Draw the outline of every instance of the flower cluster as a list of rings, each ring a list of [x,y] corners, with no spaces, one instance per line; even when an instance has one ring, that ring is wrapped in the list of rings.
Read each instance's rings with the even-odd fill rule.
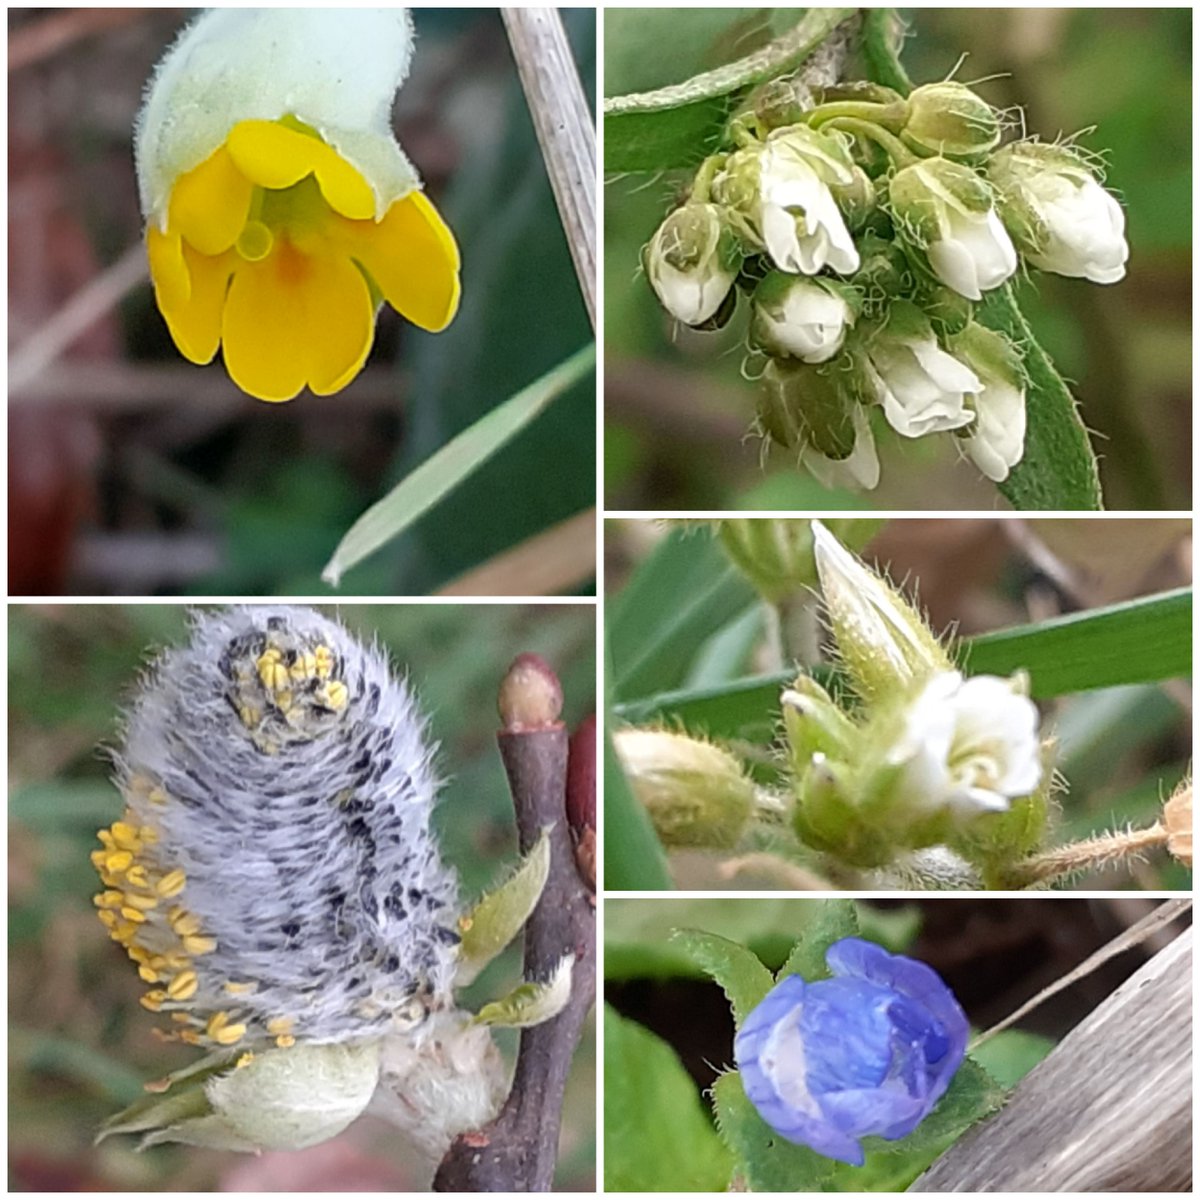
[[[259,9],[210,9],[186,29],[161,63],[149,89],[135,139],[138,180],[155,299],[179,351],[193,363],[208,364],[221,346],[229,376],[248,394],[267,401],[289,400],[305,387],[322,396],[341,390],[360,372],[372,346],[377,308],[383,300],[422,329],[441,331],[454,317],[459,302],[459,256],[453,235],[420,187],[418,175],[394,137],[390,123],[391,100],[407,74],[414,39],[407,9]]]
[[[1026,140],[1003,145],[1000,117],[968,87],[951,81],[919,87],[907,97],[865,82],[815,90],[777,81],[762,90],[728,128],[729,147],[709,157],[697,173],[688,201],[669,215],[643,254],[647,277],[665,309],[687,325],[715,329],[730,320],[739,291],[750,297],[750,350],[765,359],[758,423],[762,435],[792,451],[827,486],[875,487],[880,471],[870,412],[879,407],[886,424],[905,439],[952,431],[983,475],[1002,482],[1024,454],[1026,377],[1019,352],[1007,339],[976,321],[973,306],[1013,277],[1021,265],[1107,284],[1123,278],[1127,256],[1123,211],[1077,147]]]
[[[1036,705],[1028,698],[1025,675],[963,677],[917,613],[896,591],[841,546],[819,523],[814,522],[816,563],[832,632],[849,682],[857,693],[859,703],[847,712],[817,681],[804,674],[781,696],[789,765],[796,802],[792,818],[798,836],[807,844],[855,867],[885,867],[912,851],[944,846],[982,872],[1030,852],[1043,833],[1049,779]]]
[[[808,983],[798,975],[787,976],[748,1014],[735,1039],[734,1054],[746,1094],[764,1120],[781,1136],[828,1157],[860,1167],[866,1161],[860,1139],[870,1135],[893,1141],[911,1134],[944,1094],[965,1056],[969,1025],[952,992],[930,967],[857,938],[845,938],[829,947],[825,959],[833,977]]]
[[[520,930],[546,882],[548,846],[539,842],[519,871],[471,913],[463,912],[455,870],[443,861],[430,820],[438,788],[431,743],[413,694],[379,649],[362,645],[343,626],[307,608],[263,605],[196,614],[189,643],[166,651],[152,666],[131,709],[114,759],[125,811],[100,837],[92,859],[104,887],[93,899],[111,938],[126,950],[147,987],[141,1005],[168,1020],[162,1038],[201,1047],[209,1056],[150,1090],[173,1089],[157,1103],[143,1100],[110,1122],[106,1132],[144,1132],[147,1142],[174,1140],[240,1150],[301,1148],[338,1133],[373,1101],[434,1162],[454,1134],[490,1121],[503,1097],[504,1069],[489,1026],[536,1023],[557,1012],[570,988],[570,961],[549,980],[522,985],[510,998],[473,1015],[458,1008],[455,996]]]

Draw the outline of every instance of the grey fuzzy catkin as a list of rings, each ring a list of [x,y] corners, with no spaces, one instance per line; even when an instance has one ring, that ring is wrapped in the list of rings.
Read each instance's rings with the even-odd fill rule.
[[[175,947],[176,958],[158,980],[168,984],[183,971],[196,971],[196,991],[177,1001],[158,991],[152,1006],[196,1027],[185,1040],[208,1043],[214,1028],[245,1026],[248,1044],[280,1034],[313,1043],[340,1043],[415,1028],[430,1011],[448,1007],[457,955],[458,894],[455,872],[442,861],[430,824],[437,786],[432,745],[410,688],[393,675],[384,652],[356,641],[341,625],[306,607],[255,605],[194,613],[188,644],[167,651],[152,665],[129,712],[116,760],[119,785],[129,806],[124,822],[138,833],[133,862],[149,870],[148,894],[167,873],[181,868],[187,880],[178,896],[154,905],[128,938],[158,956]],[[182,910],[199,920],[199,936],[216,942],[181,965],[178,939],[169,924]],[[316,646],[332,651],[332,664],[322,678],[303,672]],[[290,659],[297,682],[271,692],[270,670],[287,671]],[[112,850],[97,864],[114,876]]]

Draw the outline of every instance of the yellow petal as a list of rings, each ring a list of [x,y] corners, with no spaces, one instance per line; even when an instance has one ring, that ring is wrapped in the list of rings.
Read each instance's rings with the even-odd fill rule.
[[[190,293],[186,303],[173,307],[165,307],[160,299],[159,305],[177,348],[190,361],[202,365],[212,361],[221,339],[222,315],[231,276],[239,260],[234,250],[212,257],[198,253],[184,242],[183,257],[190,280]]]
[[[184,257],[181,237],[176,233],[162,233],[153,223],[146,228],[146,239],[149,267],[155,291],[157,305],[163,313],[170,309],[177,309],[188,302],[191,291],[190,277]]]
[[[390,305],[409,321],[433,333],[444,329],[456,314],[460,298],[459,255],[454,236],[428,198],[418,190],[393,203],[380,223],[342,220],[337,222],[338,237],[348,252],[368,272]]]
[[[218,255],[233,246],[247,219],[252,197],[252,184],[238,169],[226,146],[222,146],[199,165],[179,178],[172,189],[168,212],[168,223],[171,230],[182,235],[189,244],[203,254]]]
[[[225,307],[222,331],[225,364],[235,383],[249,394],[266,401],[289,401],[307,385],[315,394],[330,394],[345,386],[360,371],[373,342],[374,312],[366,282],[351,262],[341,254],[305,255],[283,237],[264,261],[242,264],[235,274]]]
[[[346,217],[354,219],[374,218],[375,212],[374,194],[364,177],[331,147],[322,141],[273,121],[247,120],[234,125],[227,142],[229,151],[239,170],[254,183],[269,189],[282,189],[292,186],[310,174],[315,174],[321,193],[332,208]]]

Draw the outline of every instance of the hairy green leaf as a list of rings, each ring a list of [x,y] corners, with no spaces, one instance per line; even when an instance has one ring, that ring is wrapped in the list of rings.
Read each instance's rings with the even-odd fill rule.
[[[736,942],[701,930],[681,929],[672,933],[672,941],[685,951],[699,967],[720,985],[730,1002],[733,1012],[735,1026],[740,1027],[749,1012],[760,1003],[775,982],[771,973],[751,950]]]

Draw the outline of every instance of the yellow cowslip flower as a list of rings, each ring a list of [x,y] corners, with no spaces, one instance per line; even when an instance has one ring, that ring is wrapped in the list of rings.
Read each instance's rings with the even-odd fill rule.
[[[459,256],[454,237],[428,198],[390,128],[391,99],[407,74],[414,36],[406,9],[212,9],[185,30],[157,69],[135,134],[138,177],[155,298],[177,347],[192,363],[209,363],[220,345],[229,375],[245,392],[266,401],[290,400],[306,386],[316,394],[331,394],[346,386],[360,371],[372,346],[376,311],[383,299],[413,324],[436,333],[453,319],[459,302]]]

